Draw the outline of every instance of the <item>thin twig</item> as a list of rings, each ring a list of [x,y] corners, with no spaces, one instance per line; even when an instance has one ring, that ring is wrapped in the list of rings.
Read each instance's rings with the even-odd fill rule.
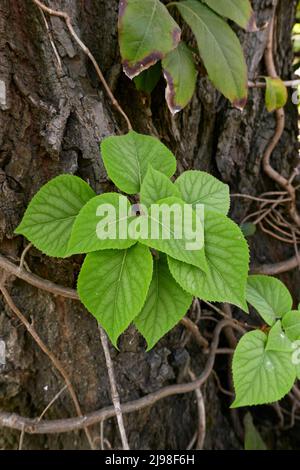
[[[41,421],[43,417],[46,413],[52,406],[66,389],[67,389],[67,385],[65,385],[54,397],[48,404],[42,412],[38,418],[38,421]]]
[[[251,274],[255,274],[276,275],[291,271],[292,270],[298,267],[298,261],[296,255],[288,260],[276,263],[259,265],[257,266],[253,266],[251,269]]]
[[[198,419],[198,435],[197,439],[196,450],[203,450],[206,432],[206,413],[204,399],[200,387],[195,390],[196,399],[197,397]],[[188,371],[191,380],[195,381],[196,377],[192,370]]]
[[[34,274],[30,273],[22,268],[17,266],[6,258],[6,257],[0,254],[0,268],[8,273],[17,277],[18,278],[23,280],[29,284],[40,289],[48,292],[53,294],[72,299],[77,300],[79,299],[77,292],[73,289],[67,288],[56,284],[50,281],[44,279]]]
[[[83,416],[79,402],[71,381],[62,364],[50,350],[41,339],[33,327],[26,318],[16,306],[6,288],[4,286],[2,281],[0,284],[0,290],[5,300],[10,308],[25,327],[34,340],[38,345],[41,350],[46,354],[53,365],[59,372],[63,378],[65,382],[75,407],[77,413],[80,418]],[[91,447],[93,450],[92,440],[89,431],[86,426],[83,426],[85,431],[86,436]]]
[[[25,429],[25,425],[23,425],[21,432],[19,441],[18,450],[22,450],[24,441]]]
[[[99,324],[100,337],[102,345],[104,352],[106,363],[110,384],[111,392],[111,396],[112,400],[115,410],[117,421],[120,434],[123,448],[123,450],[130,450],[126,433],[121,407],[120,399],[119,394],[117,388],[116,381],[114,373],[113,363],[110,354],[107,336],[103,329]]]
[[[200,332],[198,327],[190,318],[186,317],[182,318],[181,323],[183,325],[191,332],[194,337],[200,348],[204,348],[207,349],[209,345],[208,341],[204,338]]]

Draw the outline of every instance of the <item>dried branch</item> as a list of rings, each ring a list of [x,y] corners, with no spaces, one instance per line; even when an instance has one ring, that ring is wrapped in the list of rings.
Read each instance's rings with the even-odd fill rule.
[[[287,272],[292,270],[298,267],[298,260],[296,256],[293,257],[285,261],[280,262],[271,264],[265,264],[257,266],[253,266],[251,269],[251,274],[256,274],[275,275]]]
[[[21,267],[16,266],[15,264],[10,261],[4,256],[0,254],[0,268],[8,273],[17,277],[18,278],[23,280],[29,284],[40,289],[55,295],[58,295],[63,297],[72,299],[77,300],[79,299],[77,292],[73,289],[68,288],[66,287],[60,286],[50,281],[44,279],[34,274],[28,272]]]

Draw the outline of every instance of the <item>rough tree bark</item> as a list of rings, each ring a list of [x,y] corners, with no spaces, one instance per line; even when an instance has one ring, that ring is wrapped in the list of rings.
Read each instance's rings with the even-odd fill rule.
[[[41,13],[31,0],[0,0],[0,79],[6,86],[6,104],[2,98],[0,105],[0,252],[17,261],[27,242],[12,234],[30,199],[43,184],[58,174],[67,173],[79,175],[90,183],[97,192],[109,189],[99,151],[99,143],[105,136],[127,129],[112,107],[88,60],[72,41],[62,19],[46,16],[49,32]],[[141,96],[121,71],[116,29],[118,0],[48,0],[48,6],[69,12],[76,31],[94,54],[114,92],[124,107],[137,131],[158,136],[177,154],[178,168],[201,169],[211,172],[230,185],[232,192],[258,194],[267,189],[275,189],[274,184],[261,174],[261,158],[275,127],[274,115],[266,113],[262,90],[251,90],[247,106],[243,114],[236,110],[212,87],[206,78],[199,79],[196,93],[191,103],[184,112],[172,118],[165,105],[163,82],[156,89],[151,102]],[[84,413],[111,404],[107,373],[96,322],[78,302],[56,297],[36,289],[17,279],[11,277],[8,287],[15,302],[35,327],[45,342],[63,363],[71,378]],[[6,342],[8,354],[6,367],[0,372],[0,405],[3,410],[14,411],[29,417],[37,417],[64,384],[0,296],[0,338]],[[206,358],[191,340],[186,346],[182,345],[183,328],[179,326],[146,355],[142,338],[131,328],[121,339],[119,352],[111,349],[122,402],[139,397],[177,380],[189,380],[185,373],[186,365],[190,362],[195,374],[201,371]],[[151,408],[124,416],[131,449],[185,449],[197,426],[195,395],[189,394],[162,400]],[[227,449],[240,447],[228,410],[229,400],[219,393],[212,377],[203,388],[207,417],[206,449]],[[292,78],[291,28],[294,20],[296,0],[280,0],[276,15],[276,61],[280,75],[286,79]],[[25,258],[32,272],[63,285],[73,287],[82,260],[79,256],[66,261],[49,259],[33,248]],[[273,156],[274,165],[287,176],[297,157],[297,111],[289,99],[285,132]],[[29,449],[81,449],[89,448],[83,431],[65,434],[38,436],[25,435],[23,447]],[[264,73],[263,56],[267,35],[266,28],[249,35],[238,30],[247,58],[250,80]],[[252,243],[252,261],[258,263],[283,261],[293,253],[286,246],[258,232]],[[65,391],[47,414],[48,419],[75,416],[74,405]],[[272,0],[253,0],[259,26],[269,20],[272,9]],[[0,433],[0,448],[18,448],[19,432],[2,429]],[[115,420],[111,419],[104,426],[105,436],[114,448],[121,446]],[[238,223],[247,213],[250,203],[234,199],[231,214]],[[282,277],[290,288],[295,290],[300,275],[296,272]],[[99,435],[99,426],[90,429],[96,439]],[[62,65],[54,53],[51,41],[55,43]],[[226,365],[225,360],[217,360],[221,369]]]

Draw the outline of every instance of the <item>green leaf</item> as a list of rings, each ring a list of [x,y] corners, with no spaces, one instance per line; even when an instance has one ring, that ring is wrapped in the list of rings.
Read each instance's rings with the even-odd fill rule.
[[[134,323],[147,342],[149,351],[159,340],[163,336],[177,324],[186,313],[192,302],[192,296],[188,294],[176,283],[169,270],[165,256],[160,255],[160,258],[154,260],[154,267],[153,276],[145,304],[140,314],[135,318]]]
[[[170,180],[167,176],[160,172],[156,170],[150,165],[149,166],[147,173],[143,181],[141,188],[140,197],[141,203],[147,206],[156,203],[161,199],[174,196],[180,198],[180,193],[178,189]]]
[[[247,100],[247,68],[244,57],[242,48],[237,37],[225,20],[224,20],[205,5],[196,0],[187,0],[176,4],[181,14],[192,30],[196,38],[200,54],[209,77],[212,82],[219,91],[232,102],[236,108],[243,109]]]
[[[258,30],[257,29],[254,12],[253,11],[249,0],[203,0],[207,5],[217,13],[222,16],[226,17],[235,22],[240,26],[250,32],[254,32]]]
[[[276,319],[281,317],[292,308],[292,299],[288,290],[282,282],[273,277],[261,275],[252,275],[248,277],[247,288],[247,292],[246,296],[248,303],[252,305],[258,312],[266,323],[271,326],[275,323]]]
[[[272,112],[276,110],[284,107],[286,103],[288,98],[288,94],[287,89],[283,81],[279,78],[264,77],[266,81],[266,92],[265,99],[266,105],[268,112]]]
[[[197,72],[192,52],[186,45],[184,42],[180,42],[177,48],[167,54],[162,62],[163,72],[167,83],[166,94],[166,99],[169,109],[173,115],[182,110],[189,102],[194,94],[197,78]]]
[[[249,237],[253,236],[256,232],[256,225],[252,223],[247,223],[247,222],[240,225],[240,228],[243,234],[246,238]]]
[[[246,284],[248,272],[249,258],[248,246],[238,226],[228,218],[218,213],[206,210],[204,222],[205,251],[208,268],[207,272],[205,273],[193,266],[177,261],[170,257],[168,259],[170,270],[175,279],[186,291],[199,298],[208,301],[229,302],[240,307],[248,312],[245,296]]]
[[[268,450],[260,434],[254,425],[252,417],[250,413],[246,413],[245,417],[244,418],[245,436],[245,440],[244,445],[245,450]]]
[[[292,352],[292,344],[288,337],[283,331],[281,326],[281,322],[279,319],[270,330],[268,334],[268,338],[266,346],[266,351]]]
[[[141,184],[147,172],[149,163],[153,168],[170,177],[176,172],[176,160],[173,154],[157,139],[153,137],[139,134],[131,130],[126,136],[115,136],[109,137],[103,140],[101,146],[102,158],[109,177],[119,189],[129,194],[137,194],[140,190]]]
[[[15,230],[16,234],[23,235],[37,248],[48,256],[62,258],[66,256],[68,244],[74,222],[76,217],[82,208],[89,200],[95,196],[94,192],[87,183],[78,177],[66,174],[56,177],[43,186],[33,198],[30,203],[19,226]]]
[[[106,193],[95,197],[88,202],[81,210],[74,223],[68,247],[68,255],[91,252],[106,249],[125,249],[137,243],[128,237],[128,223],[134,219],[134,216],[130,214],[131,205],[125,196],[115,193]]]
[[[178,260],[180,260],[198,267],[205,271],[207,267],[204,249],[204,244],[203,223],[200,217],[196,215],[196,212],[192,210],[191,206],[187,205],[179,198],[171,197],[158,201],[157,205],[152,205],[149,210],[147,215],[140,216],[136,220],[137,226],[145,225],[146,230],[137,230],[138,234],[137,239],[143,244],[167,254]],[[199,249],[197,246],[189,247],[194,241],[198,241]],[[186,223],[186,213],[190,216],[189,224]],[[194,231],[195,240],[188,235]]]
[[[236,398],[231,407],[235,408],[239,407],[271,403],[279,400],[285,396],[290,390],[296,378],[295,368],[291,359],[291,354],[287,352],[271,351],[266,350],[267,337],[262,331],[256,330],[245,334],[239,342],[234,354],[232,367],[233,371],[233,378],[236,395]]]
[[[125,330],[142,309],[145,301],[151,280],[153,265],[152,256],[149,250],[143,246],[138,244],[126,250],[107,250],[88,254],[79,275],[78,284],[78,291],[80,299],[85,306],[105,330],[114,345],[116,346],[118,338]]]
[[[204,204],[207,209],[227,215],[230,207],[230,201],[229,186],[223,183],[211,175],[205,172],[197,171],[185,171],[176,181],[175,184],[179,189],[182,197],[187,203],[192,204],[194,208],[198,204]]]
[[[282,321],[282,325],[285,332],[288,337],[291,341],[297,341],[300,337],[300,312],[298,311],[289,311],[283,316]]]
[[[158,63],[146,70],[145,70],[140,74],[134,78],[134,82],[136,87],[138,91],[141,91],[150,95],[158,83],[160,79],[162,71],[160,62],[158,62]]]
[[[119,8],[119,21],[118,25],[119,35],[119,41],[124,71],[129,78],[133,78],[140,73],[154,64],[177,46],[180,40],[181,30],[164,5],[158,0],[121,0]]]

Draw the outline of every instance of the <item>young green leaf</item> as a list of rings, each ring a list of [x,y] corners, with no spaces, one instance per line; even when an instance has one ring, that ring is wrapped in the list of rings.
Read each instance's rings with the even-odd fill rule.
[[[121,0],[119,8],[119,20],[118,24],[120,49],[124,71],[129,78],[133,78],[165,56],[168,52],[174,49],[180,41],[181,30],[164,5],[158,0]]]
[[[230,19],[249,32],[253,32],[257,31],[255,16],[253,11],[249,0],[203,0],[210,8],[220,15]]]
[[[204,248],[204,240],[203,223],[190,206],[185,208],[185,204],[180,198],[170,197],[159,201],[156,206],[152,205],[149,210],[147,215],[142,215],[136,219],[138,236],[139,242],[169,255],[178,260],[180,260],[198,267],[205,271],[207,270],[207,266]],[[186,210],[190,217],[189,224],[186,223]],[[146,227],[146,230],[138,230],[142,225]]]
[[[229,302],[240,307],[248,312],[245,296],[246,284],[248,272],[249,258],[248,246],[238,226],[228,218],[218,213],[206,210],[204,221],[205,243],[205,251],[208,268],[206,274],[196,267],[181,262],[170,257],[168,259],[170,270],[175,279],[186,291],[199,298],[208,301]]]
[[[136,87],[138,91],[141,91],[150,95],[158,83],[160,79],[162,72],[161,63],[159,62],[153,66],[146,70],[145,70],[140,74],[134,78],[134,82]]]
[[[170,273],[165,256],[160,254],[160,258],[154,260],[154,265],[153,276],[145,304],[140,314],[135,318],[134,322],[137,328],[147,341],[149,351],[159,340],[163,336],[177,324],[186,313],[192,302],[192,296],[184,291],[175,281]]]
[[[283,316],[282,321],[282,325],[285,332],[288,337],[291,341],[296,341],[300,339],[300,312],[298,311],[289,311]]]
[[[266,350],[267,337],[262,331],[256,330],[245,334],[239,342],[234,354],[232,368],[234,385],[236,394],[236,398],[231,407],[233,408],[270,403],[277,401],[284,397],[290,390],[295,380],[296,376],[295,368],[292,362],[291,353],[287,352],[271,351]]]
[[[167,83],[166,94],[166,99],[169,109],[173,115],[182,110],[189,102],[194,94],[197,78],[197,72],[192,52],[189,49],[184,42],[180,42],[177,48],[167,54],[162,62],[163,72]]]
[[[279,319],[270,330],[268,334],[268,338],[266,346],[266,351],[292,352],[292,344],[290,340],[287,335],[283,332],[281,325],[281,321]]]
[[[160,172],[156,170],[150,165],[149,166],[147,173],[141,185],[140,198],[141,203],[147,206],[156,203],[160,200],[169,197],[176,197],[180,198],[180,194],[179,190],[170,180],[167,176]]]
[[[94,192],[86,182],[75,176],[64,174],[53,179],[43,186],[33,198],[30,203],[19,226],[15,230],[16,234],[23,235],[37,248],[48,256],[61,258],[65,257],[72,228],[76,218],[81,209],[89,200],[95,196]]]
[[[153,265],[152,256],[148,248],[138,244],[126,250],[106,250],[88,254],[79,275],[78,284],[78,291],[80,299],[85,306],[106,331],[113,344],[116,346],[118,338],[125,330],[142,309],[145,301],[151,280]]]
[[[256,225],[252,223],[248,222],[250,223],[245,222],[247,223],[242,223],[240,226],[240,228],[243,234],[246,238],[249,237],[253,236],[256,232]]]
[[[109,177],[119,189],[128,194],[135,194],[139,192],[143,179],[147,172],[149,164],[155,169],[170,177],[176,172],[176,160],[171,151],[157,139],[153,137],[139,134],[131,130],[126,136],[114,136],[104,139],[101,144],[101,149],[103,161]]]
[[[225,20],[224,20],[204,4],[196,0],[187,0],[175,3],[182,16],[192,30],[196,38],[200,54],[209,77],[212,82],[219,91],[232,102],[236,108],[243,109],[247,100],[247,68],[244,57],[242,48],[237,37]]]
[[[260,434],[257,430],[253,423],[253,421],[252,417],[250,413],[246,413],[245,417],[244,417],[245,439],[244,446],[245,450],[267,450],[266,444],[264,442]]]
[[[286,103],[288,98],[288,94],[287,89],[283,81],[279,78],[264,77],[266,81],[266,92],[265,99],[266,105],[268,112],[272,112],[280,108],[284,107]]]
[[[252,275],[248,277],[247,288],[247,292],[246,296],[248,303],[252,305],[258,312],[267,324],[272,326],[275,322],[277,318],[281,318],[283,314],[292,309],[292,299],[288,290],[282,282],[273,277],[261,275]]]
[[[185,202],[192,204],[194,208],[198,204],[204,204],[207,209],[227,215],[230,207],[230,201],[229,186],[223,183],[211,175],[205,172],[192,170],[184,172],[176,181],[175,184],[179,189],[182,197]]]
[[[128,236],[127,224],[134,219],[134,215],[130,213],[130,209],[131,205],[126,197],[117,193],[105,193],[92,199],[82,208],[75,221],[68,246],[68,256],[75,254],[91,252],[106,249],[125,249],[135,244],[136,240],[131,240]]]

